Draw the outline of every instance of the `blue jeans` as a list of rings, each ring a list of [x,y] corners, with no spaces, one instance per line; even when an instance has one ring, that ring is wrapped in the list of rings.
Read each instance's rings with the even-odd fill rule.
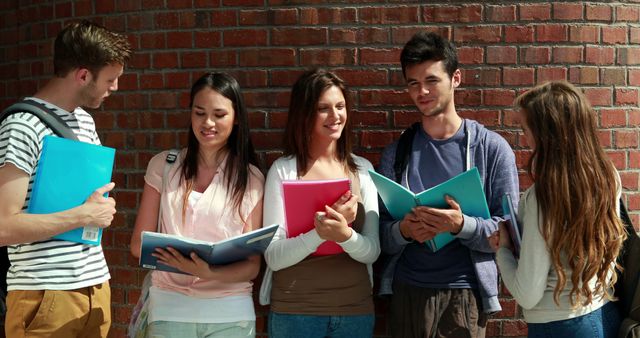
[[[533,338],[568,338],[572,337],[581,338],[612,338],[616,337],[621,323],[621,318],[615,303],[610,301],[605,305],[597,310],[582,316],[570,319],[550,322],[546,323],[532,323],[528,324],[528,337]]]
[[[327,337],[332,338],[369,338],[373,336],[374,321],[375,319],[373,314],[365,315],[355,315],[333,316],[286,314],[270,312],[268,324],[269,338],[323,338]]]

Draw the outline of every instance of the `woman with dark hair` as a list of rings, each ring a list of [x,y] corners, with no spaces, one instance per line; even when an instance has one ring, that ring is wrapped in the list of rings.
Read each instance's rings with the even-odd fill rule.
[[[271,303],[271,311],[268,323],[270,338],[295,337],[371,337],[373,333],[374,317],[372,290],[371,265],[379,255],[377,192],[367,170],[373,168],[368,160],[351,153],[351,130],[347,112],[349,96],[343,81],[333,73],[322,70],[312,70],[303,74],[293,86],[285,134],[285,155],[274,162],[268,174],[265,189],[264,224],[282,224],[264,255],[268,266],[260,293],[261,304]],[[352,189],[332,205],[315,214],[314,229],[297,237],[287,238],[282,193],[282,180],[319,180],[349,178]],[[325,241],[335,242],[343,249],[344,253],[322,256],[311,255]]]
[[[162,152],[151,159],[145,177],[145,184],[131,242],[131,252],[136,257],[140,257],[141,231],[155,231],[158,226],[161,232],[215,242],[259,228],[262,222],[263,176],[257,167],[256,157],[249,137],[248,118],[237,81],[231,76],[220,73],[209,73],[198,79],[191,88],[191,119],[187,147],[180,151],[175,164],[171,166],[164,180],[163,175],[168,151]],[[211,266],[194,253],[187,257],[168,246],[153,253],[161,263],[178,269],[189,275],[156,271],[152,272],[152,285],[149,290],[148,337],[255,337],[255,315],[252,297],[252,280],[257,276],[260,266],[259,255],[248,260],[223,266]],[[159,207],[162,211],[158,220]]]
[[[490,241],[497,253],[496,258],[504,283],[519,305],[523,307],[530,337],[616,337],[621,320],[613,300],[612,288],[616,281],[616,261],[626,235],[625,229],[618,215],[621,184],[616,169],[600,145],[597,130],[597,117],[584,95],[572,85],[564,81],[553,81],[536,87],[517,97],[518,115],[527,143],[533,150],[529,163],[529,174],[534,183],[524,194],[520,201],[519,212],[523,233],[519,260],[515,259],[505,225],[500,222],[500,230],[490,237]]]

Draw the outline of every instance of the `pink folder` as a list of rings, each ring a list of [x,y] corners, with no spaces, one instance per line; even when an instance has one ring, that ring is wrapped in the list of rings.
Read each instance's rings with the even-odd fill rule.
[[[348,178],[343,179],[323,180],[293,180],[283,181],[283,194],[287,233],[287,238],[292,238],[314,229],[314,222],[315,212],[325,210],[325,205],[331,206],[336,201],[345,193],[350,189],[350,182]],[[322,256],[342,253],[343,249],[337,244],[331,241],[326,241],[318,247],[313,256]]]

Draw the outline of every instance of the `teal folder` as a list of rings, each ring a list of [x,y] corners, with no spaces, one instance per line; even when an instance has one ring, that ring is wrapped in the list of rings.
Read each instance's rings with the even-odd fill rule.
[[[417,194],[410,191],[396,182],[369,169],[370,175],[377,189],[380,196],[393,219],[400,220],[416,206],[426,206],[446,209],[450,208],[445,199],[445,195],[451,196],[460,206],[463,213],[467,215],[486,219],[491,218],[478,171],[475,167],[438,185]],[[435,252],[453,240],[454,236],[449,233],[440,233],[426,243],[429,248]]]
[[[47,214],[67,210],[82,205],[91,194],[98,188],[110,182],[114,163],[115,149],[98,145],[51,136],[45,136],[43,142],[43,148],[37,169],[27,212],[34,214]],[[85,226],[54,236],[55,239],[63,240],[94,245],[100,245],[102,234],[102,229],[94,226]]]

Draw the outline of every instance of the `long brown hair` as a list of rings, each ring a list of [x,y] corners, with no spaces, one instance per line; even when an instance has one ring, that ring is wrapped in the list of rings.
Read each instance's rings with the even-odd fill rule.
[[[233,102],[234,115],[234,124],[226,144],[225,149],[227,158],[224,170],[224,183],[229,194],[228,198],[232,201],[232,207],[237,209],[240,215],[240,205],[248,185],[250,173],[250,163],[259,168],[257,157],[249,135],[249,129],[248,116],[238,82],[230,75],[223,73],[207,73],[200,77],[192,86],[190,94],[190,108],[192,107],[194,98],[199,91],[209,88],[215,91]],[[199,143],[189,123],[187,147],[186,155],[181,168],[181,181],[187,187],[183,200],[182,214],[184,219],[188,202],[188,197],[193,188],[195,178],[197,174],[199,153]]]
[[[609,291],[617,279],[615,272],[612,281],[608,279],[612,263],[619,267],[615,262],[626,235],[625,230],[617,213],[617,177],[616,170],[600,145],[597,135],[596,115],[586,98],[578,89],[564,81],[555,81],[540,85],[524,93],[516,99],[516,104],[520,107],[535,142],[535,148],[529,162],[529,174],[535,183],[535,192],[542,218],[542,233],[550,252],[553,265],[557,273],[558,281],[554,291],[554,301],[559,304],[559,296],[566,284],[566,276],[561,259],[561,253],[566,256],[571,273],[570,279],[573,286],[569,295],[573,307],[590,304],[594,297],[603,294],[609,299],[614,298]],[[596,277],[595,289],[591,289],[588,282]]]
[[[316,116],[318,103],[322,94],[328,89],[334,86],[340,89],[344,97],[348,113],[350,107],[350,98],[349,93],[343,80],[335,74],[322,69],[313,69],[302,74],[292,88],[287,122],[284,135],[284,152],[286,156],[295,156],[297,160],[298,173],[303,174],[307,169],[309,158],[309,147],[311,140],[311,133]],[[343,163],[350,172],[357,172],[357,167],[351,155],[351,118],[347,118],[346,124],[338,141],[336,148],[338,160]]]

